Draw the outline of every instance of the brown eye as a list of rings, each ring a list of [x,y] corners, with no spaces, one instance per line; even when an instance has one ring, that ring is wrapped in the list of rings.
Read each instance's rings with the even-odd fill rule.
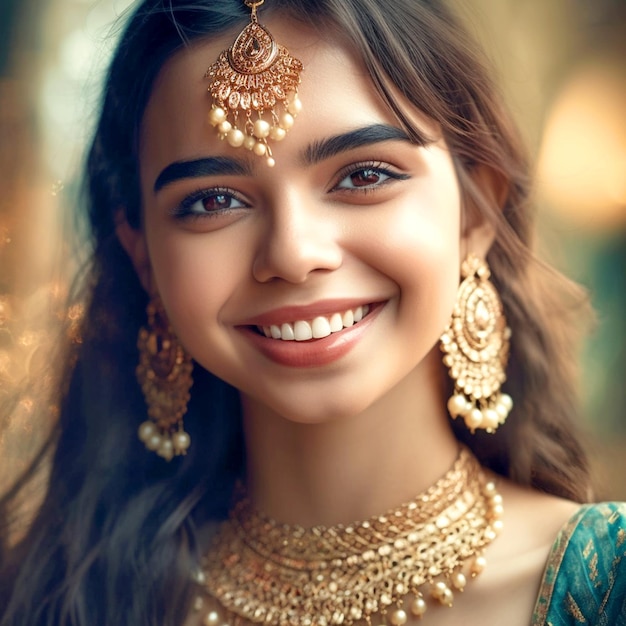
[[[191,217],[216,216],[233,210],[245,208],[249,206],[240,196],[236,191],[225,188],[209,188],[211,189],[201,190],[194,193],[189,196],[173,211],[173,215],[179,218],[184,219]]]
[[[384,175],[380,172],[374,169],[364,169],[353,173],[349,177],[353,186],[356,187],[365,187],[375,185],[380,182]]]
[[[404,180],[408,178],[406,174],[398,172],[385,164],[384,163],[364,163],[354,164],[341,171],[338,176],[338,182],[332,190],[339,191],[373,191],[395,180]]]
[[[202,200],[202,204],[205,210],[210,212],[213,211],[217,211],[232,208],[233,202],[233,197],[229,195],[220,193],[221,194],[213,194],[206,197]]]

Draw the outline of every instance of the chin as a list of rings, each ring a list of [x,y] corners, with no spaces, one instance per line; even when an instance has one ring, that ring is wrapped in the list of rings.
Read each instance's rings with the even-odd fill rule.
[[[347,397],[345,391],[341,394],[322,398],[318,395],[312,393],[310,398],[300,398],[295,402],[275,402],[259,401],[267,407],[278,416],[287,421],[298,424],[319,425],[332,423],[357,417],[364,412],[375,403],[376,397],[366,398],[362,394],[358,397]]]

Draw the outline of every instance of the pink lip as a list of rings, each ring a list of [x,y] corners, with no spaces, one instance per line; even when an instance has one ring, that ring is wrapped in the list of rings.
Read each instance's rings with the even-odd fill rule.
[[[323,302],[323,307],[286,307],[255,317],[247,326],[236,326],[238,330],[266,357],[278,364],[290,367],[311,368],[327,365],[340,359],[356,346],[384,306],[384,302],[371,305],[370,312],[361,321],[350,327],[323,338],[300,342],[278,340],[266,337],[255,330],[254,326],[259,326],[311,319],[317,316],[350,309],[363,304],[363,301],[331,301],[330,309],[328,305],[329,301]]]
[[[329,316],[337,312],[342,313],[350,309],[354,309],[365,304],[372,304],[365,299],[339,299],[327,300],[304,306],[286,306],[271,310],[249,319],[245,320],[241,325],[252,326],[262,326],[279,325],[300,320],[311,320],[318,316]]]

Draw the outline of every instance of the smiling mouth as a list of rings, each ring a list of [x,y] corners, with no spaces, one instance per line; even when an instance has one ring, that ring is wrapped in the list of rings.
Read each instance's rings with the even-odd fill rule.
[[[342,312],[337,312],[327,316],[318,316],[311,320],[298,320],[279,325],[259,326],[255,327],[258,332],[268,338],[286,341],[306,341],[323,338],[353,326],[362,320],[370,311],[370,305],[364,305]]]

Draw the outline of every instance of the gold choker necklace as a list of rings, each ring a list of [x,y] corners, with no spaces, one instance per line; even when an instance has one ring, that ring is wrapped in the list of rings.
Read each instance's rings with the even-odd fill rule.
[[[203,624],[207,626],[239,626],[247,622],[280,626],[318,626],[372,624],[372,616],[377,615],[382,623],[397,626],[407,623],[410,614],[420,618],[427,609],[426,598],[430,596],[441,604],[452,606],[454,590],[462,591],[469,576],[475,576],[485,567],[482,550],[495,539],[502,526],[502,499],[492,482],[488,482],[477,460],[467,449],[463,448],[452,468],[430,488],[415,499],[382,516],[348,526],[303,528],[279,523],[259,513],[245,496],[234,506],[229,519],[220,526],[197,580],[210,596],[208,612],[199,598],[197,608],[205,611]]]

